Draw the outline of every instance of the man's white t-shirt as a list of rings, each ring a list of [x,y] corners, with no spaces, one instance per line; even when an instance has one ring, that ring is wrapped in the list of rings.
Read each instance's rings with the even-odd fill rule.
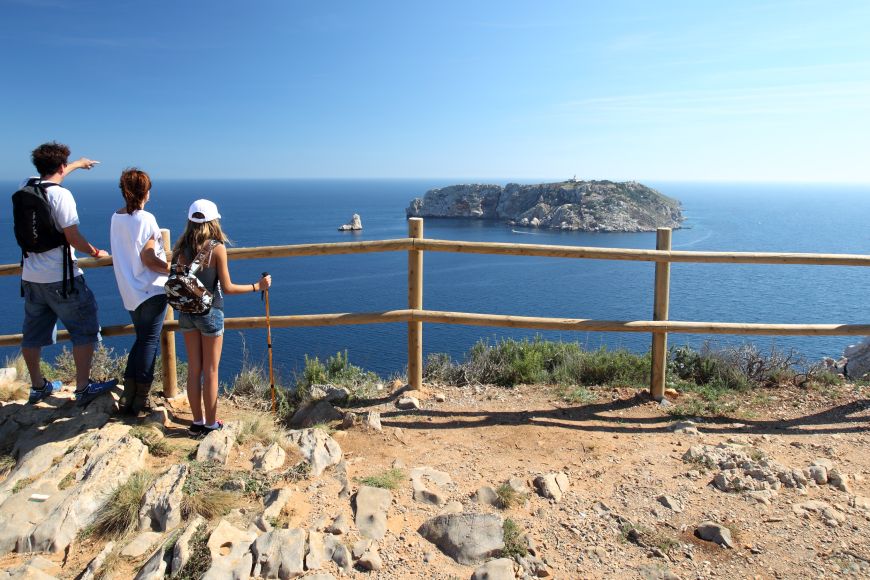
[[[154,216],[145,210],[138,210],[131,214],[114,213],[111,221],[110,240],[114,271],[125,309],[132,311],[150,297],[165,293],[164,286],[167,280],[167,276],[156,272],[146,267],[140,257],[141,251],[149,240],[155,240],[155,253],[160,258],[166,261],[166,250],[163,244],[163,239]]]
[[[28,253],[24,260],[22,275],[22,280],[27,282],[44,283],[59,282],[63,280],[63,246],[39,253]],[[80,224],[75,201],[70,191],[56,184],[52,183],[45,188],[55,226],[60,231],[68,227]],[[75,256],[74,248],[70,247],[70,256],[74,263],[74,276],[82,275],[82,271],[78,267]],[[29,180],[25,180],[21,185],[22,188]],[[42,182],[46,185],[51,182]]]

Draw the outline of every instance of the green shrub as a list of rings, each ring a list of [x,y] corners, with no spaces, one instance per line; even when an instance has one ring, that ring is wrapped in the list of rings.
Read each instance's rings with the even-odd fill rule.
[[[515,521],[510,518],[506,518],[503,523],[503,535],[504,547],[502,550],[502,557],[512,558],[516,556],[526,556],[528,552],[526,545],[523,541],[522,530]]]
[[[321,384],[329,384],[341,387],[345,387],[351,392],[351,398],[367,395],[380,380],[378,374],[363,369],[350,363],[347,351],[342,351],[328,358],[325,363],[320,361],[318,357],[311,358],[305,355],[305,367],[296,380],[296,400],[305,401],[310,398],[310,389],[312,385]]]

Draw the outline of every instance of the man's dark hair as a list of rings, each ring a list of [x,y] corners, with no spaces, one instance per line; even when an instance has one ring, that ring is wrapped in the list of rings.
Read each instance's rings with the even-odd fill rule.
[[[41,145],[33,150],[31,157],[33,163],[41,177],[52,175],[60,170],[62,165],[67,163],[70,152],[69,146],[53,141]]]

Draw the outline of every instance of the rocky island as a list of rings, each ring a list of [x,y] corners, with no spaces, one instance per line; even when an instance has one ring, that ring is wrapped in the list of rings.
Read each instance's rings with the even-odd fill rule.
[[[505,186],[477,184],[456,185],[428,190],[423,197],[414,199],[406,210],[407,217],[454,218],[497,220],[524,227],[601,232],[635,232],[654,231],[660,227],[679,228],[683,219],[680,202],[637,182],[585,181],[570,180],[563,182],[528,185],[510,183]]]

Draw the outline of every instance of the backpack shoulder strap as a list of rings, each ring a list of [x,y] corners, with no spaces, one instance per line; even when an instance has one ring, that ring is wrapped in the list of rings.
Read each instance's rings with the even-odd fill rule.
[[[202,267],[203,263],[209,263],[214,247],[218,244],[216,240],[211,240],[204,245],[194,259],[189,268],[191,274],[195,274]]]

